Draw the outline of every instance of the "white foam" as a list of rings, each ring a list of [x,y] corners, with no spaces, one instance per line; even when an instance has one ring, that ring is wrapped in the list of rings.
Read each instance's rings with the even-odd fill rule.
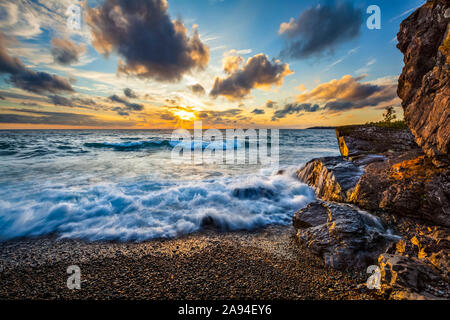
[[[23,192],[7,200],[0,200],[0,239],[4,240],[24,236],[37,236],[55,232],[62,238],[85,238],[91,240],[107,239],[140,241],[155,238],[174,237],[199,230],[206,218],[213,220],[215,225],[224,230],[252,229],[271,224],[290,224],[293,213],[314,199],[314,193],[310,188],[297,180],[290,171],[282,175],[270,174],[262,171],[258,174],[203,180],[179,181],[137,181],[126,183],[104,183],[83,188],[75,187],[46,186],[38,193]],[[236,197],[233,193],[237,188],[256,190],[250,198]],[[259,197],[258,190],[263,191]]]

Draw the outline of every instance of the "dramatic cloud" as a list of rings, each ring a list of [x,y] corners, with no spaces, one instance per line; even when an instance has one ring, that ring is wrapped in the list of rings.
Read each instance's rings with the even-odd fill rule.
[[[106,121],[101,120],[91,115],[71,113],[38,111],[27,109],[13,109],[10,111],[24,113],[27,114],[20,114],[10,113],[0,114],[0,123],[9,123],[32,124],[60,125],[83,126],[113,126],[120,127],[127,126],[125,127],[133,126],[136,122]]]
[[[171,20],[168,14],[168,3],[164,0],[106,0],[103,5],[96,8],[87,8],[87,15],[86,20],[91,28],[93,39],[93,45],[98,52],[107,55],[112,52],[116,52],[125,60],[119,64],[119,72],[138,76],[144,78],[152,78],[162,81],[176,81],[181,79],[184,74],[196,69],[204,69],[209,63],[209,48],[201,42],[199,35],[195,26],[191,38],[187,34],[187,30],[180,20]]]
[[[248,95],[253,88],[266,88],[273,85],[280,86],[283,82],[284,77],[293,73],[289,68],[289,64],[281,63],[279,60],[269,61],[267,56],[263,54],[259,54],[249,58],[244,66],[230,74],[227,78],[222,79],[217,77],[214,82],[213,88],[210,93],[211,97],[216,97],[220,95],[224,96],[231,100],[240,99]]]
[[[288,23],[283,23],[280,25],[279,34],[284,36],[287,39],[286,46],[281,53],[281,57],[287,57],[297,59],[307,58],[314,55],[320,55],[332,53],[337,45],[356,38],[359,36],[361,27],[363,20],[363,13],[361,9],[354,7],[352,3],[348,2],[338,2],[333,4],[319,5],[310,8],[301,13],[297,19],[292,18]]]
[[[117,102],[124,105],[128,110],[133,111],[142,111],[144,107],[143,105],[135,103],[131,103],[124,99],[116,95],[113,95],[109,97],[109,101],[110,100],[114,102]]]
[[[312,99],[326,101],[332,99],[355,101],[356,100],[360,100],[367,97],[376,92],[380,91],[382,88],[381,86],[368,83],[359,83],[364,77],[360,77],[354,78],[350,75],[346,75],[339,79],[334,79],[327,83],[321,84],[310,92],[297,96],[297,102],[303,102]]]
[[[314,105],[307,103],[300,104],[294,103],[290,103],[285,105],[282,109],[278,110],[275,111],[273,117],[272,116],[272,121],[286,117],[286,115],[293,114],[297,114],[301,112],[306,112],[311,113],[319,111],[320,109],[319,105],[315,104]]]
[[[125,96],[129,98],[134,99],[138,97],[136,93],[131,89],[130,88],[126,88],[122,91],[124,91]]]
[[[256,115],[260,115],[265,114],[265,111],[264,110],[255,108],[251,113],[255,114]]]
[[[51,42],[52,46],[51,51],[55,62],[64,65],[69,65],[75,63],[79,61],[79,56],[85,51],[85,47],[82,45],[77,45],[70,40],[66,39],[53,38]]]
[[[189,89],[194,93],[198,95],[204,95],[206,92],[202,85],[200,84],[197,84],[189,86]]]
[[[4,35],[0,31],[0,74],[8,74],[9,78],[8,81],[15,86],[24,90],[40,94],[48,92],[53,93],[68,91],[67,92],[74,91],[69,82],[65,79],[56,75],[52,75],[45,72],[37,72],[28,68],[16,57],[12,57],[7,54],[4,45],[7,40]]]
[[[363,76],[355,78],[347,74],[340,79],[334,79],[327,83],[321,84],[310,92],[297,96],[296,101],[300,103],[308,101],[317,101],[325,103],[324,109],[336,112],[367,107],[377,106],[382,103],[389,102],[397,97],[396,91],[397,85],[389,83],[383,84],[363,83],[359,82],[365,77]]]

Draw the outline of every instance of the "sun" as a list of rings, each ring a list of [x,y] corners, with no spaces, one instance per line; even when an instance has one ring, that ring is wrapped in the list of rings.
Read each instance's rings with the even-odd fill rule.
[[[191,121],[195,120],[196,117],[194,113],[190,111],[180,109],[176,109],[178,110],[173,111],[173,114],[180,119],[186,121]]]

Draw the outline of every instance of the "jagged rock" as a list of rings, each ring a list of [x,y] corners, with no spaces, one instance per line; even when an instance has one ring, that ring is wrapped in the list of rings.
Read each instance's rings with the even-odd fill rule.
[[[361,168],[349,161],[347,161],[342,157],[325,157],[311,160],[301,169],[297,173],[298,178],[303,182],[315,188],[317,197],[324,200],[343,202],[347,201],[347,198],[352,192],[363,172]]]
[[[378,218],[364,211],[359,210],[354,206],[347,204],[341,204],[332,202],[318,201],[310,204],[296,213],[293,218],[293,223],[297,230],[297,238],[300,243],[304,245],[317,255],[322,256],[326,264],[337,269],[354,268],[364,267],[374,263],[380,253],[384,252],[391,245],[393,241],[397,241],[399,238],[388,233]]]
[[[449,9],[450,4],[448,0],[429,1],[417,10],[401,23],[400,31],[397,36],[399,49],[404,55],[404,67],[398,83],[398,94],[402,101],[405,120],[415,137],[418,144],[428,156],[432,158],[434,164],[440,167],[449,165],[450,141],[450,43],[449,23],[450,18],[446,13]]]
[[[390,158],[383,162],[372,163],[368,165],[353,191],[348,197],[348,201],[353,203],[367,210],[377,210],[381,209],[399,216],[405,216],[444,226],[450,226],[450,171],[436,168],[421,152],[412,151]]]
[[[418,147],[414,140],[414,137],[409,129],[399,129],[379,127],[374,125],[354,125],[335,128],[341,154],[345,157],[351,157],[352,160],[358,156],[370,154],[378,154],[409,151],[408,150]]]
[[[449,299],[448,284],[443,281],[439,273],[434,267],[422,260],[416,258],[405,256],[390,254],[383,254],[379,256],[378,263],[380,268],[381,276],[382,291],[389,294],[391,299],[427,300],[430,299]]]

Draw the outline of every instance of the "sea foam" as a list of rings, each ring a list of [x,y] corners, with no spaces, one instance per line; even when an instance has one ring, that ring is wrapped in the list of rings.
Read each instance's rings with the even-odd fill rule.
[[[197,231],[207,224],[225,230],[253,229],[271,224],[290,224],[293,213],[314,199],[314,193],[309,187],[297,180],[292,170],[281,174],[262,172],[245,176],[183,181],[176,180],[146,181],[133,181],[117,183],[103,183],[81,187],[75,187],[52,185],[43,187],[40,191],[32,194],[28,192],[19,193],[7,200],[0,200],[0,239],[4,240],[25,236],[37,236],[55,233],[62,238],[84,238],[90,240],[132,240],[141,241],[156,238],[170,238]],[[28,189],[21,186],[18,190]]]

